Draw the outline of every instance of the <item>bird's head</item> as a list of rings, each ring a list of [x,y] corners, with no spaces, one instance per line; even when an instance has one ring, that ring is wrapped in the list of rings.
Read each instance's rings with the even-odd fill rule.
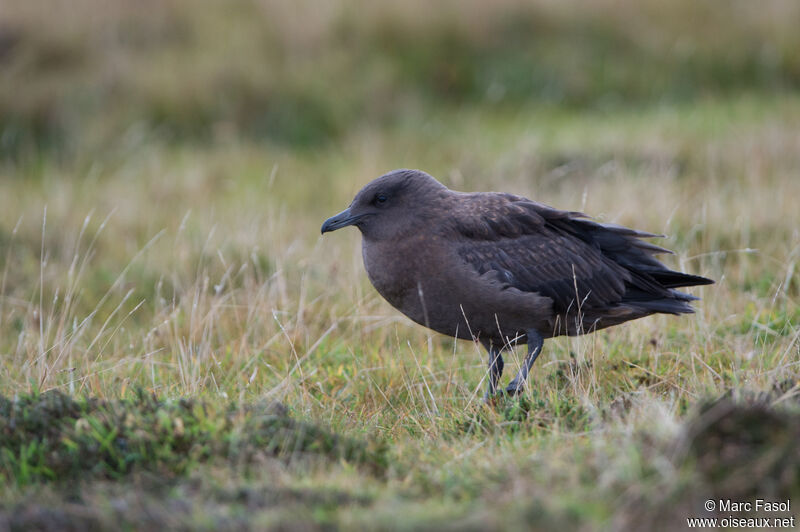
[[[352,225],[358,227],[366,239],[379,240],[395,238],[414,230],[426,222],[427,216],[436,211],[425,208],[440,200],[449,190],[426,172],[402,169],[390,172],[370,182],[360,190],[347,209],[325,221],[321,228],[322,234]]]

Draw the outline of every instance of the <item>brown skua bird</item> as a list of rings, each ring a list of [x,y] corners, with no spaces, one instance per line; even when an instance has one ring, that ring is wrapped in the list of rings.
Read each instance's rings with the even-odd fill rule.
[[[529,346],[520,370],[505,391],[514,395],[524,389],[531,366],[542,351],[543,339],[563,335],[580,335],[657,313],[682,314],[694,312],[689,302],[697,298],[674,289],[679,287],[712,284],[711,279],[670,270],[653,257],[670,251],[640,239],[660,236],[611,224],[599,223],[578,212],[561,211],[516,195],[501,193],[463,193],[450,190],[425,172],[405,169],[391,172],[365,185],[346,210],[323,222],[322,234],[355,224],[363,235],[362,252],[367,275],[375,288],[390,304],[417,323],[452,337],[482,342],[489,354],[489,386],[487,397],[494,395],[504,367],[502,352],[522,342]]]

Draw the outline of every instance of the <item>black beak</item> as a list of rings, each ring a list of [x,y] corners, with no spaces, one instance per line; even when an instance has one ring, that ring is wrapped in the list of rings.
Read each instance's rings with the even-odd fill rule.
[[[321,233],[331,232],[346,226],[354,225],[357,221],[365,216],[364,214],[352,216],[349,208],[326,220],[321,227]]]

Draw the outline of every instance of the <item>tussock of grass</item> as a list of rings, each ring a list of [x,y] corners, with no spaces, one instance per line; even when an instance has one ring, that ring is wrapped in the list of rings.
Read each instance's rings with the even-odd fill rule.
[[[141,390],[128,400],[103,401],[95,399],[74,399],[60,392],[52,391],[41,394],[26,394],[12,398],[0,397],[0,477],[19,486],[45,481],[63,482],[96,478],[118,480],[133,473],[149,472],[167,479],[181,475],[208,461],[234,468],[246,468],[263,456],[292,460],[315,456],[325,460],[366,464],[374,470],[383,470],[387,464],[380,448],[336,435],[313,424],[293,420],[281,404],[250,405],[245,408],[216,405],[194,399],[163,401]]]
[[[687,438],[690,442],[688,455],[695,460],[695,465],[717,495],[738,497],[742,500],[752,497],[777,499],[788,494],[800,493],[800,452],[797,443],[800,433],[800,412],[773,409],[763,400],[748,403],[736,402],[726,397],[717,401],[703,405],[687,426]]]

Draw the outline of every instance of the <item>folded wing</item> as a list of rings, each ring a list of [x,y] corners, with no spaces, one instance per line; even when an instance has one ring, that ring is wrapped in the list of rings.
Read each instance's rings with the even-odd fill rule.
[[[506,194],[475,195],[464,194],[459,214],[453,221],[451,229],[459,237],[459,256],[480,274],[492,276],[505,286],[528,292],[534,292],[552,298],[554,311],[559,314],[582,310],[593,314],[602,309],[612,310],[616,307],[635,308],[645,313],[659,312],[678,313],[693,312],[688,302],[696,298],[672,289],[678,287],[713,283],[708,279],[670,270],[653,257],[657,254],[670,252],[640,239],[659,236],[615,225],[598,223],[577,212],[561,211],[517,196]]]

